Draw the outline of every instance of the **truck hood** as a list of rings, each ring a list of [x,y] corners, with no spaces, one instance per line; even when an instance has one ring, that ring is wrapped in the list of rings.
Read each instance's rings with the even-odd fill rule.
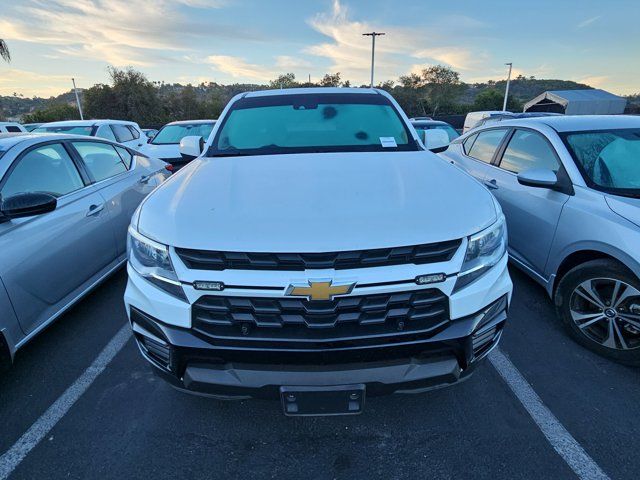
[[[140,152],[146,155],[164,160],[167,159],[172,159],[181,158],[178,144],[158,145],[150,144],[146,144],[139,148]]]
[[[148,197],[140,211],[138,226],[140,233],[165,244],[186,248],[231,251],[262,252],[319,252],[382,248],[436,242],[462,238],[485,228],[498,218],[490,192],[470,176],[429,152],[416,152],[291,154],[281,155],[199,158],[173,176]]]
[[[606,195],[605,198],[607,203],[612,211],[623,217],[638,226],[640,226],[640,199],[623,197],[619,196]]]

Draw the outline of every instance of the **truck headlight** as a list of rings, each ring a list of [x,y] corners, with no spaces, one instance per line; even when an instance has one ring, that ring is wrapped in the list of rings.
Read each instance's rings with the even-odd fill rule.
[[[187,301],[186,296],[178,279],[170,259],[169,250],[167,246],[154,241],[142,235],[131,225],[128,230],[127,249],[129,263],[133,269],[148,281],[166,292],[182,300]]]
[[[455,286],[454,291],[458,290],[469,284],[481,276],[498,263],[505,253],[507,248],[507,236],[505,218],[502,214],[499,219],[494,224],[482,231],[469,237],[467,249],[463,263]]]

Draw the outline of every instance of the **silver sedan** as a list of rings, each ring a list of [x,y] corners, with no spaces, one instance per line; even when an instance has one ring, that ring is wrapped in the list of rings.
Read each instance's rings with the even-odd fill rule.
[[[453,142],[441,156],[465,170],[493,192],[504,212],[509,233],[509,251],[512,261],[545,287],[555,302],[559,316],[577,341],[601,354],[625,363],[640,365],[640,116],[554,116],[506,121],[474,129]]]
[[[0,139],[0,360],[11,360],[17,350],[106,277],[126,261],[126,233],[133,212],[145,197],[170,174],[164,162],[144,156],[122,145],[100,139],[69,135],[1,134]]]

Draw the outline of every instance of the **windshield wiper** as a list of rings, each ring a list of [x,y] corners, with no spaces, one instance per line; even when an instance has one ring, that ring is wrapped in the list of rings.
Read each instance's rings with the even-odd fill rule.
[[[216,153],[210,156],[211,157],[228,157],[245,156],[249,155],[249,154],[237,151],[233,151],[233,152],[220,153]]]

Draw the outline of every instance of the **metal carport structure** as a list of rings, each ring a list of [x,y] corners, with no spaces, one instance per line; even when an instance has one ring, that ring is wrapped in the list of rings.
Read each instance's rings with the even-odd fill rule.
[[[583,90],[568,90],[546,91],[528,102],[524,106],[523,112],[549,112],[573,115],[612,114],[623,114],[626,106],[626,99],[601,89],[585,89]]]

